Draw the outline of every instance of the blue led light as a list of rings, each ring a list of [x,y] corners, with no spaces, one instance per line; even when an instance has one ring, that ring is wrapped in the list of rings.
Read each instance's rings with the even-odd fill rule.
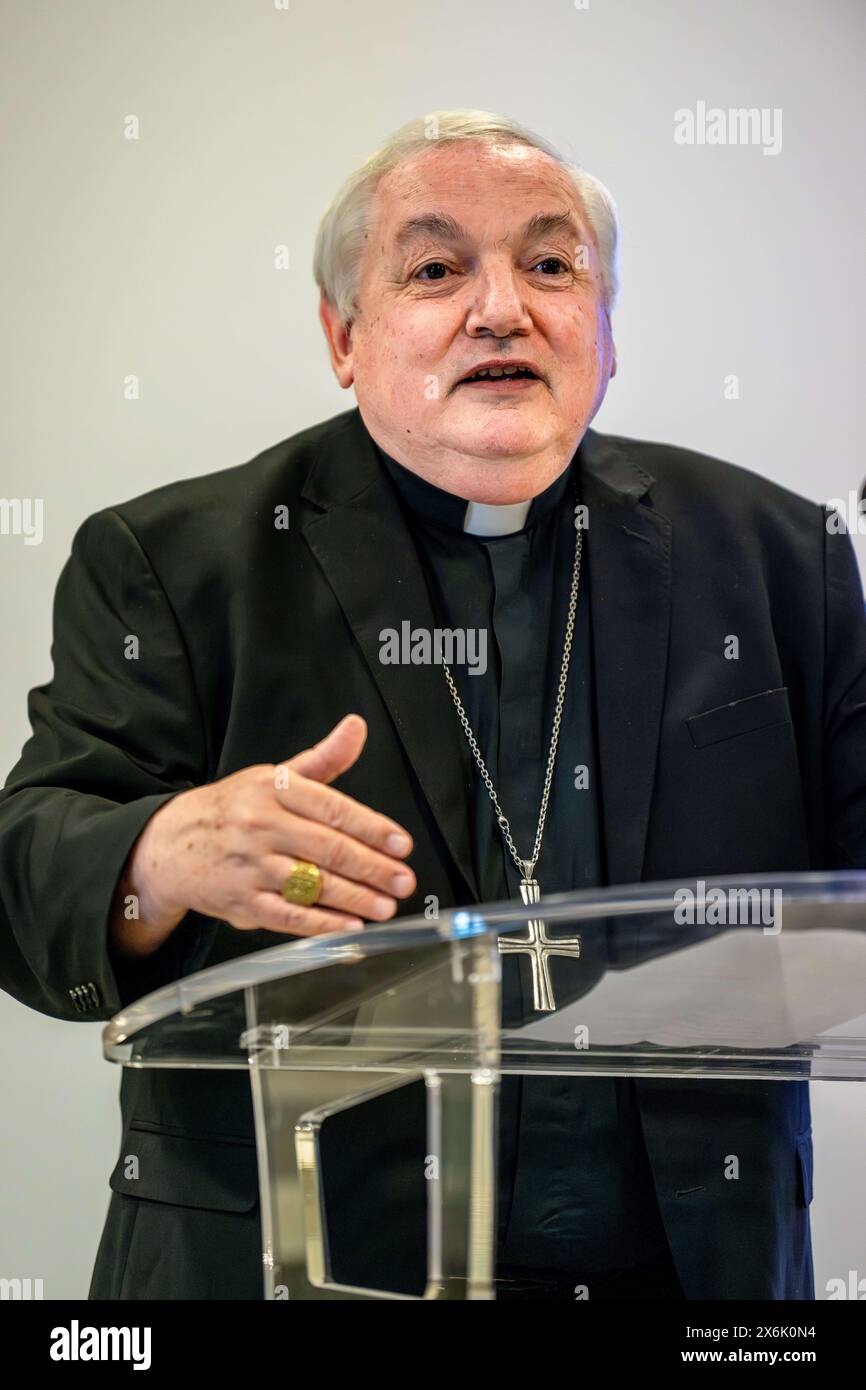
[[[486,930],[483,919],[476,916],[472,916],[464,911],[459,911],[452,916],[452,933],[456,936],[476,935]]]

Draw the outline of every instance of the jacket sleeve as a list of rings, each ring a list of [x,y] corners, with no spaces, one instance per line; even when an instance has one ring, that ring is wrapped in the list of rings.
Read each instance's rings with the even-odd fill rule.
[[[107,509],[88,518],[78,530],[56,588],[53,613],[52,680],[30,691],[27,708],[32,732],[0,795],[0,985],[23,1003],[55,1017],[86,1021],[109,1017],[133,999],[187,972],[206,920],[190,912],[154,956],[138,961],[116,960],[108,949],[107,930],[116,885],[129,852],[149,817],[174,794],[206,781],[205,729],[183,638],[165,593],[132,530],[115,511]]]
[[[825,631],[824,738],[826,862],[828,869],[866,869],[866,615],[861,581],[853,546],[836,513],[825,509]]]

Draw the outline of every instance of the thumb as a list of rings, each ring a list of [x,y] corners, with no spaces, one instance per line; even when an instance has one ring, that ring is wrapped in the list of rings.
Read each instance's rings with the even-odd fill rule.
[[[322,783],[330,783],[355,764],[363,749],[367,736],[367,725],[363,718],[355,714],[349,714],[340,721],[323,740],[286,761],[285,765],[301,775]]]

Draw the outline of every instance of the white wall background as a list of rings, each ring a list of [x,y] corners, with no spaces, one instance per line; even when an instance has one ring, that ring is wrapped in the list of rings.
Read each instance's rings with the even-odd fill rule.
[[[0,766],[5,776],[27,735],[25,692],[49,677],[50,601],[75,528],[87,514],[167,481],[241,462],[281,438],[353,404],[330,377],[309,266],[315,227],[338,182],[398,124],[438,108],[473,106],[508,112],[559,144],[603,179],[617,197],[623,225],[623,291],[615,322],[620,369],[596,423],[600,429],[680,443],[736,461],[821,501],[862,483],[864,286],[861,236],[866,217],[862,75],[866,17],[862,0],[596,0],[583,11],[570,0],[440,0],[434,7],[414,0],[292,0],[285,11],[269,0],[1,0],[0,183],[4,190],[0,442],[0,495],[45,498],[46,532],[41,547],[0,536],[0,608],[6,660],[0,699]],[[85,1296],[117,1142],[116,1072],[100,1058],[99,1026],[52,1022],[2,997],[0,1009],[4,1054],[0,1078],[0,1275],[44,1278],[46,1298]],[[866,1269],[863,1092],[840,1084],[813,1087],[817,1158],[814,1215],[817,1281]],[[680,147],[673,142],[673,112],[698,103],[783,109],[783,144],[776,158],[750,147]],[[140,374],[141,400],[124,401],[123,378]],[[290,246],[290,270],[272,268],[277,243]],[[122,138],[129,113],[142,122],[137,143]],[[724,399],[727,374],[740,376],[740,400]]]

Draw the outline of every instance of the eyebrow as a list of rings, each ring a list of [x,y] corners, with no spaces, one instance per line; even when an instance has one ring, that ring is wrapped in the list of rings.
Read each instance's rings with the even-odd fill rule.
[[[433,212],[408,219],[399,228],[396,235],[396,246],[403,248],[423,237],[454,243],[467,243],[471,238],[469,232],[450,215],[442,212]],[[577,240],[582,234],[572,213],[536,213],[525,225],[517,235],[520,242],[532,241],[551,234],[566,232]]]

